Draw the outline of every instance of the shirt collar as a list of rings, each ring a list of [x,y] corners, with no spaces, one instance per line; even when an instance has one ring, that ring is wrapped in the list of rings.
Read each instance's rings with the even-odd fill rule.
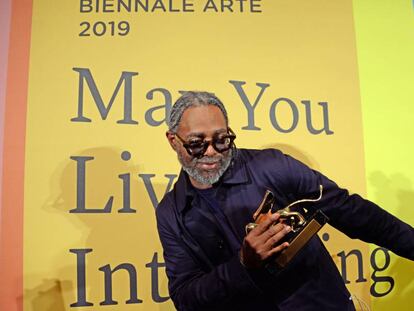
[[[229,167],[223,175],[221,179],[223,184],[242,184],[248,182],[249,178],[244,159],[242,158],[241,151],[237,149],[234,149],[234,157],[232,162]]]

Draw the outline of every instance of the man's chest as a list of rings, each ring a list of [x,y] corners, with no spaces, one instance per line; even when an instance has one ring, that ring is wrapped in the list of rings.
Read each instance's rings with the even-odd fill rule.
[[[241,244],[245,236],[245,225],[253,221],[253,215],[263,199],[266,190],[276,191],[267,185],[248,185],[244,184],[229,187],[223,186],[219,188],[215,194],[216,202],[220,211],[216,211],[207,200],[202,197],[197,195],[193,199],[190,207],[183,216],[183,222],[187,232],[199,245],[210,258],[214,258],[214,264],[218,264],[227,260],[240,249]],[[275,194],[276,200],[276,207],[282,207],[286,202],[286,197]]]

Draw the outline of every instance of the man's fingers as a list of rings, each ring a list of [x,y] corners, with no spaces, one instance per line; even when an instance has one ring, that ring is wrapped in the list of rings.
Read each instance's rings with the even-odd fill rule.
[[[265,242],[265,247],[272,249],[275,245],[279,244],[280,240],[289,232],[290,232],[292,228],[291,227],[281,223],[278,224],[273,226],[274,227],[269,228],[267,232],[265,233],[271,233],[267,236],[267,240]]]
[[[268,258],[275,254],[279,253],[289,246],[289,243],[287,242],[285,242],[273,248],[268,252],[267,257]]]
[[[277,222],[280,217],[281,216],[277,213],[273,213],[262,222],[255,228],[251,231],[251,234],[255,236],[258,236],[262,234],[266,231],[276,222]]]
[[[270,215],[264,220],[245,237],[241,253],[241,259],[244,264],[249,267],[256,267],[261,265],[267,259],[271,256],[281,251],[289,245],[287,242],[279,244],[283,238],[292,228],[283,223],[279,222],[280,215],[276,213]]]
[[[282,223],[276,223],[268,228],[262,235],[264,238],[266,240],[281,232],[282,232],[285,230],[289,230],[286,228],[290,228],[290,227]]]

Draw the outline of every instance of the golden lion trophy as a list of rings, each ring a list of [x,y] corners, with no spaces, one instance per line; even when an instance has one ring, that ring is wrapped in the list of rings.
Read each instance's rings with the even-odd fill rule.
[[[276,212],[280,214],[280,220],[291,227],[292,229],[284,238],[281,243],[288,241],[290,245],[272,259],[279,267],[284,268],[299,251],[320,229],[328,221],[328,217],[320,210],[316,210],[316,212],[311,213],[309,208],[305,207],[308,205],[318,201],[322,198],[323,186],[319,186],[320,192],[319,197],[315,199],[303,199],[296,201],[281,209],[275,209],[275,198],[272,192],[267,190],[263,199],[259,207],[253,215],[253,222],[246,225],[246,235],[259,224],[272,214]]]

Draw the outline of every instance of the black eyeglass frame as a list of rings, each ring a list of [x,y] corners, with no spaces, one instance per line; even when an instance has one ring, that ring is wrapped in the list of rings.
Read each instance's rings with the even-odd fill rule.
[[[209,145],[211,144],[214,149],[215,150],[220,153],[226,152],[232,148],[234,144],[234,141],[237,137],[230,127],[228,127],[227,132],[227,134],[223,137],[217,138],[216,136],[214,137],[210,140],[205,140],[205,139],[201,142],[199,147],[195,148],[190,145],[192,144],[187,142],[176,133],[173,133],[178,139],[186,150],[189,155],[196,158],[201,158],[204,154],[208,148]],[[218,148],[216,144],[218,140],[222,140],[223,139],[230,139],[229,145],[224,148]],[[196,152],[195,153],[193,149],[197,149],[200,148],[200,151]]]

